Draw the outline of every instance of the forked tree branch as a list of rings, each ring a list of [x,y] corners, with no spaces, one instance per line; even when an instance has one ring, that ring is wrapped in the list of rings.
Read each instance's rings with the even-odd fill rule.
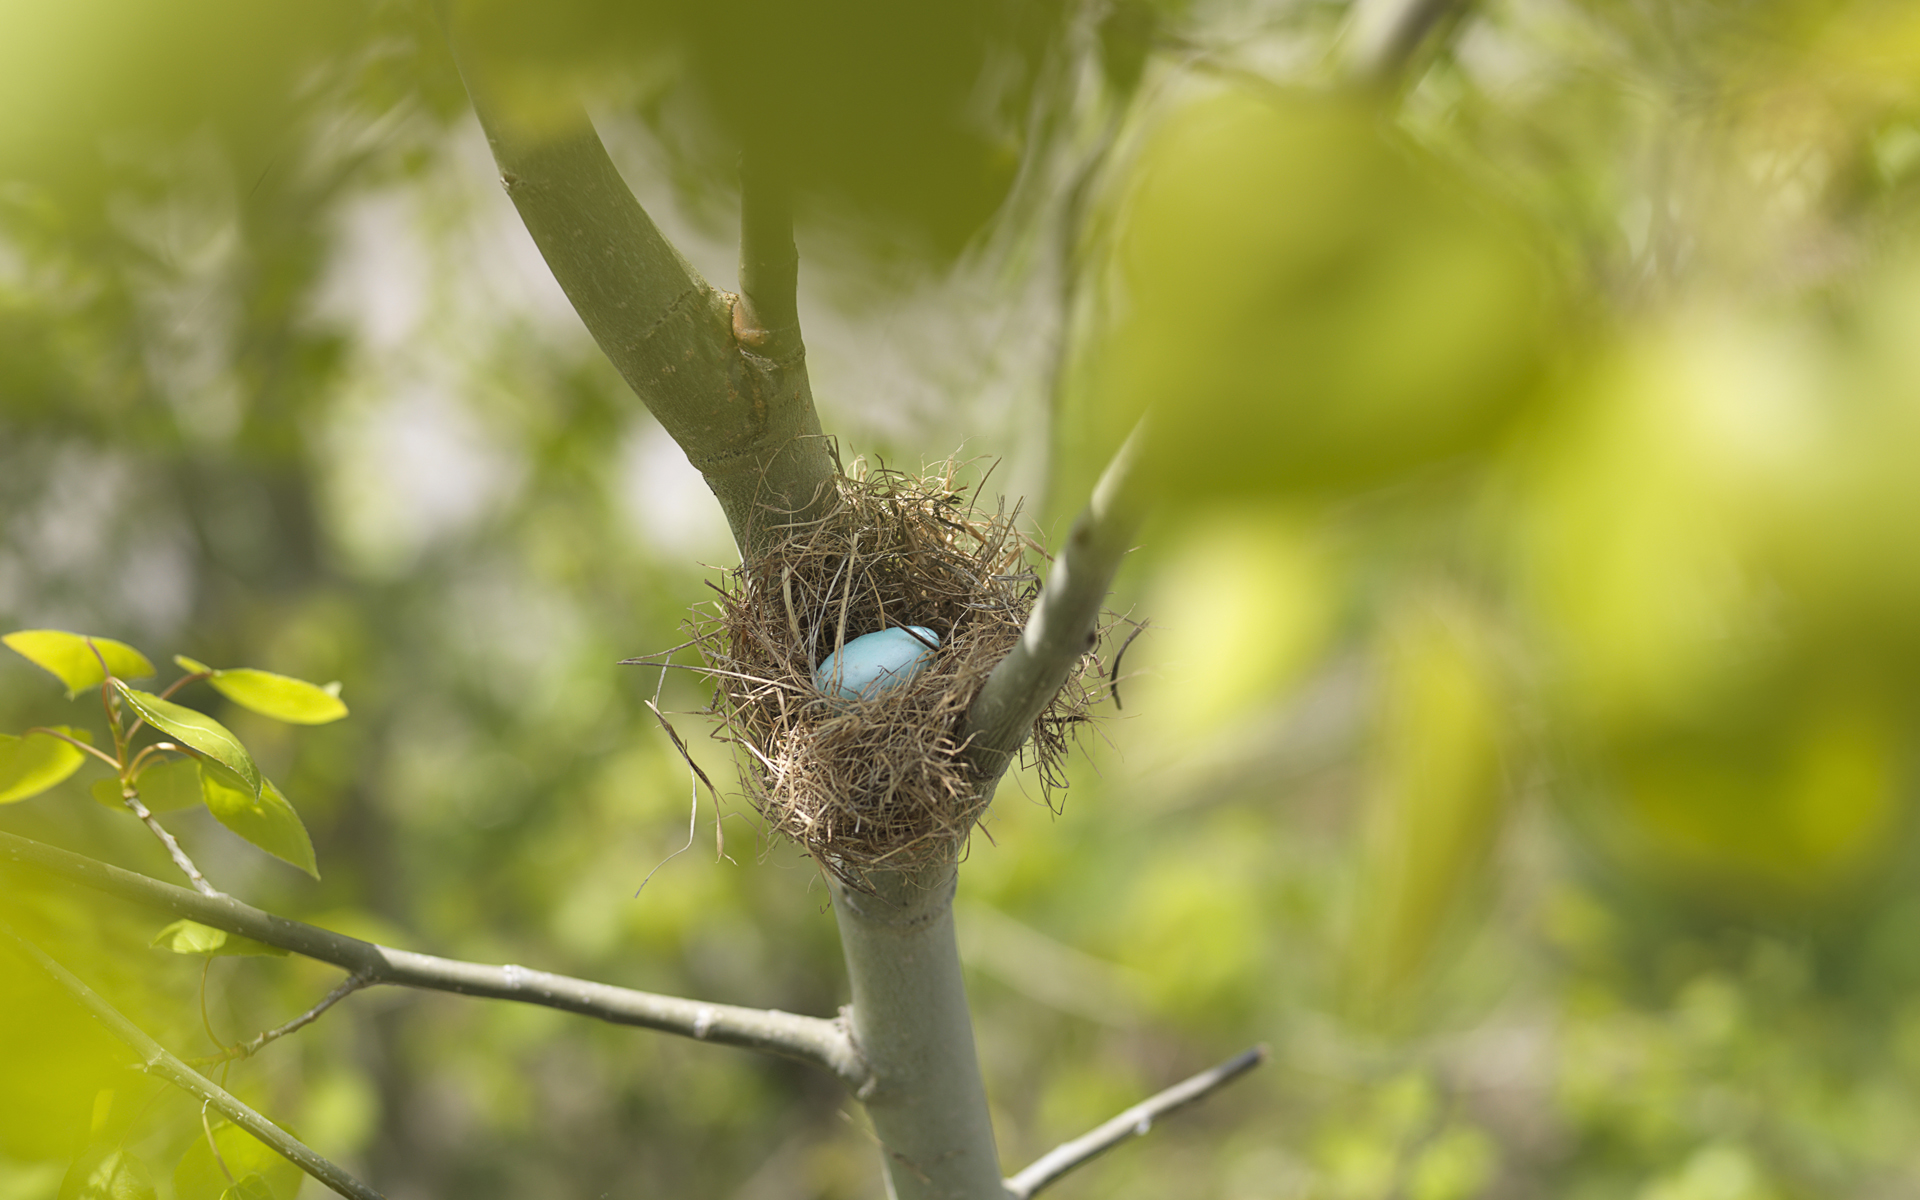
[[[11,941],[17,950],[90,1012],[111,1034],[139,1056],[143,1070],[161,1078],[212,1106],[228,1119],[340,1195],[356,1200],[383,1200],[380,1193],[356,1179],[178,1059],[37,946],[0,921],[0,935]]]
[[[987,787],[1003,773],[1039,715],[1067,679],[1075,664],[1096,645],[1098,618],[1113,579],[1144,516],[1137,467],[1146,424],[1144,420],[1131,433],[1099,479],[1087,509],[1076,519],[1015,648],[996,666],[969,711],[960,733],[969,757]]]
[[[225,895],[209,897],[19,836],[0,832],[0,863],[22,863],[134,903],[235,933],[364,975],[369,984],[389,984],[546,1006],[622,1025],[636,1026],[811,1063],[830,1071],[856,1090],[869,1080],[868,1068],[840,1021],[655,994],[508,965],[496,966],[448,959],[377,945],[259,910]]]
[[[1132,1137],[1145,1135],[1155,1121],[1207,1096],[1264,1062],[1269,1051],[1263,1044],[1173,1086],[1128,1109],[1082,1137],[1057,1147],[1005,1182],[1006,1191],[1016,1200],[1026,1200],[1079,1166]]]
[[[485,47],[485,29],[475,29],[462,0],[438,0],[438,13],[510,198],[557,281],[605,354],[703,475],[717,497],[743,553],[787,520],[817,517],[833,499],[831,459],[815,411],[796,324],[770,311],[762,319],[791,325],[789,351],[774,356],[736,335],[737,298],[710,285],[684,260],[634,198],[579,105],[546,105],[532,116],[514,106],[506,68]],[[778,311],[775,287],[756,299]]]

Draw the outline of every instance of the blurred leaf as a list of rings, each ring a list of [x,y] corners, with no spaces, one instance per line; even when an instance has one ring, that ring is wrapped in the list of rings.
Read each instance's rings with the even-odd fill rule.
[[[251,1173],[239,1179],[230,1187],[221,1193],[220,1200],[276,1200],[275,1194],[263,1176],[256,1173]]]
[[[249,791],[259,793],[262,782],[258,769],[240,741],[226,728],[206,715],[151,694],[134,690],[122,684],[116,686],[123,698],[147,723],[172,736],[224,767],[242,780]]]
[[[292,724],[317,725],[338,720],[348,715],[348,708],[337,696],[337,683],[332,690],[298,679],[249,668],[212,671],[210,684],[229,699],[259,714]]]
[[[286,956],[289,952],[285,949],[189,920],[182,919],[166,926],[155,935],[150,945],[184,955],[232,956]]]
[[[58,785],[77,771],[86,756],[80,749],[47,733],[30,733],[23,737],[0,734],[0,805],[27,799]],[[64,726],[50,726],[55,729],[79,740],[91,742],[86,731]]]
[[[200,674],[211,675],[215,669],[203,663],[184,655],[174,655],[174,663],[189,674]]]
[[[143,769],[136,781],[136,791],[142,803],[155,815],[189,809],[203,803],[198,760],[190,756],[172,757]],[[123,813],[130,812],[123,799],[121,786],[117,776],[96,781],[90,789],[94,799],[104,807]]]
[[[256,795],[231,773],[210,762],[202,762],[201,767],[202,790],[207,807],[219,821],[244,839],[306,872],[315,879],[319,878],[310,837],[297,814],[272,782],[263,779]]]
[[[100,684],[107,675],[102,671],[102,659],[107,671],[118,678],[141,678],[154,675],[155,669],[149,660],[137,650],[116,640],[51,630],[27,630],[12,633],[0,638],[7,646],[62,681],[70,699],[83,690]]]
[[[58,1200],[155,1200],[157,1194],[150,1172],[140,1160],[129,1152],[117,1147],[101,1146],[89,1148],[76,1159],[61,1184]]]
[[[1069,454],[1102,463],[1143,410],[1156,408],[1148,470],[1176,497],[1288,494],[1366,487],[1485,444],[1530,393],[1549,343],[1551,303],[1522,229],[1441,168],[1390,138],[1373,108],[1338,98],[1228,88],[1178,107],[1152,132],[1134,165],[1115,250],[1116,312],[1071,394],[1063,445]]]
[[[186,810],[204,803],[199,777],[199,763],[191,757],[178,757],[144,768],[136,779],[138,794],[148,809],[157,814]]]
[[[1430,971],[1439,945],[1465,897],[1482,882],[1491,847],[1500,831],[1508,791],[1501,764],[1507,719],[1484,620],[1461,599],[1443,595],[1419,597],[1389,628],[1382,667],[1386,695],[1368,804],[1350,989],[1357,1010],[1368,1019],[1391,1016]]]
[[[240,1127],[224,1120],[214,1119],[211,1133],[220,1153],[220,1163],[215,1160],[204,1136],[193,1139],[180,1160],[173,1175],[175,1200],[223,1200],[231,1186],[246,1184],[251,1176],[264,1190],[263,1194],[282,1200],[293,1200],[306,1176],[300,1169]],[[219,1165],[222,1161],[237,1182],[230,1186]],[[290,1135],[295,1131],[281,1125]]]

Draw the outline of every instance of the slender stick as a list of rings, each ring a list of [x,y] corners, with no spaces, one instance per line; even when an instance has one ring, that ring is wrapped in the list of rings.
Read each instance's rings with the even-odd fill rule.
[[[1004,1183],[1014,1200],[1026,1200],[1071,1171],[1130,1138],[1146,1134],[1156,1120],[1201,1099],[1261,1064],[1269,1054],[1266,1046],[1260,1045],[1171,1087],[1130,1108],[1085,1135],[1055,1148]]]
[[[235,933],[365,975],[370,982],[542,1005],[618,1024],[637,1026],[807,1062],[825,1068],[856,1090],[869,1080],[869,1070],[841,1021],[648,993],[509,965],[496,966],[453,960],[373,944],[259,910],[226,895],[205,896],[16,835],[0,832],[0,863],[22,863],[137,904]]]
[[[228,1119],[340,1195],[356,1200],[383,1200],[380,1193],[357,1180],[172,1055],[75,976],[2,921],[0,931],[28,959],[92,1014],[110,1033],[140,1056],[143,1071],[159,1076],[218,1110]]]
[[[336,1003],[372,982],[363,974],[355,973],[350,975],[311,1008],[280,1026],[264,1031],[246,1042],[237,1044],[216,1055],[188,1060],[194,1066],[216,1065],[223,1062],[251,1057],[272,1042],[297,1031],[312,1023]]]
[[[1360,84],[1390,88],[1408,83],[1407,72],[1426,37],[1464,6],[1463,0],[1363,0],[1353,5],[1341,48],[1348,76]]]
[[[1020,642],[995,668],[968,712],[960,735],[982,779],[997,780],[1027,736],[1034,721],[1064,683],[1076,662],[1095,647],[1097,619],[1115,573],[1130,547],[1144,512],[1137,477],[1137,463],[1146,422],[1134,429],[1097,483],[1087,509],[1078,517],[1027,622]]]
[[[130,811],[142,821],[167,850],[173,862],[187,877],[197,891],[207,897],[218,897],[224,895],[211,885],[172,835],[159,823],[154,815],[139,798],[137,792],[129,788],[123,792],[123,801]]]

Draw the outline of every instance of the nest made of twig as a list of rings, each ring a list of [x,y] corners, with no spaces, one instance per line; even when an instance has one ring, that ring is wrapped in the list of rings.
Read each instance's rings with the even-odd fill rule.
[[[980,510],[957,480],[963,464],[949,462],[923,478],[884,468],[836,478],[837,501],[826,517],[792,527],[715,586],[720,599],[696,617],[691,631],[716,685],[715,710],[722,723],[721,737],[736,744],[745,789],[768,825],[797,841],[837,878],[859,885],[875,871],[906,871],[952,854],[965,841],[990,799],[990,788],[967,757],[957,729],[990,672],[1017,643],[1039,589],[1037,567],[1046,556],[1015,529],[1016,512]],[[941,641],[922,674],[869,700],[830,699],[815,687],[814,667],[848,641],[886,628],[927,626]],[[1073,726],[1085,720],[1098,659],[1089,654],[1037,722],[1022,755],[1037,768],[1050,803]]]

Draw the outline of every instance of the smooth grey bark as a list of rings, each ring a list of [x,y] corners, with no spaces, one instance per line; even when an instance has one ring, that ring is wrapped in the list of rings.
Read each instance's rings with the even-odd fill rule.
[[[830,885],[853,997],[849,1013],[855,1046],[873,1074],[859,1092],[882,1146],[889,1196],[899,1200],[1003,1200],[1006,1195],[979,1066],[953,926],[952,901],[958,871],[951,861],[915,874],[888,873],[872,876],[872,892],[856,891],[835,880]]]

